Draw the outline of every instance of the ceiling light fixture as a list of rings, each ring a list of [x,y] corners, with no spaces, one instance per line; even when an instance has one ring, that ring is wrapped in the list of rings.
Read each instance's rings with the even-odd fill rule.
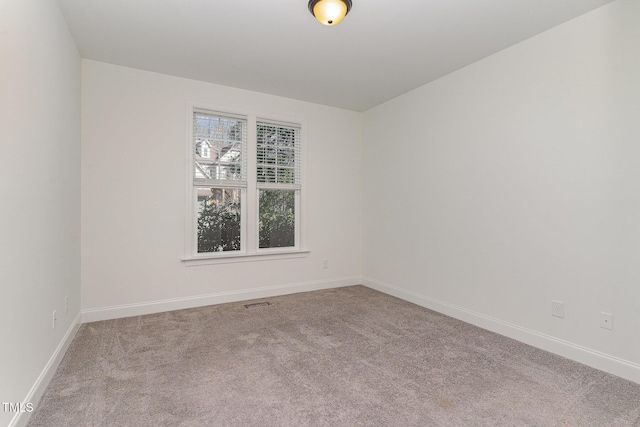
[[[309,0],[308,6],[309,10],[320,23],[329,26],[337,25],[347,15],[351,8],[352,4],[352,0]]]

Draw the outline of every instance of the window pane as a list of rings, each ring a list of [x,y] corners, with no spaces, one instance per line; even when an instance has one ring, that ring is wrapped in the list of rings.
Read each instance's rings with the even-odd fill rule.
[[[243,181],[245,172],[243,166],[243,148],[246,138],[246,120],[221,117],[195,112],[194,117],[193,141],[194,171],[194,177],[201,179]]]
[[[284,126],[262,123],[258,123],[257,128],[257,181],[261,183],[300,184],[299,170],[300,166],[299,161],[299,128],[295,128]]]
[[[259,248],[291,247],[295,246],[295,190],[259,190]]]
[[[241,190],[225,188],[197,188],[198,208],[197,230],[198,246],[198,253],[229,251],[240,251],[241,197]]]

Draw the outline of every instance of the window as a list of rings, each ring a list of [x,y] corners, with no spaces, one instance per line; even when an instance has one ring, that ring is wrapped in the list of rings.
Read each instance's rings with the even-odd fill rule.
[[[193,115],[193,184],[197,201],[197,253],[207,253],[225,251],[242,251],[242,221],[244,214],[243,192],[247,185],[246,178],[246,166],[243,162],[246,158],[246,133],[247,123],[245,119],[214,114],[196,110]]]
[[[223,258],[298,252],[303,252],[304,246],[302,228],[302,125],[260,118],[254,116],[220,113],[213,110],[190,107],[192,130],[189,140],[189,200],[187,215],[186,259],[211,258]]]
[[[265,122],[257,122],[257,186],[259,190],[259,228],[258,232],[259,240],[259,248],[294,247],[296,243],[296,217],[300,188],[300,128]]]

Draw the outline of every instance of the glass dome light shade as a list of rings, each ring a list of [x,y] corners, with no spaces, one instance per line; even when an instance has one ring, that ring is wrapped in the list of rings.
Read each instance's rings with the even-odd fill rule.
[[[337,25],[344,18],[351,8],[351,0],[310,0],[309,5],[309,9],[319,22],[325,25],[330,26]]]

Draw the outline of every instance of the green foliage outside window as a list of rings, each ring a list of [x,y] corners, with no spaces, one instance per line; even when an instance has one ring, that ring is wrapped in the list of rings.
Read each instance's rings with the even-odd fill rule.
[[[260,190],[259,197],[259,248],[290,247],[295,246],[295,200],[294,191],[284,190]]]
[[[241,221],[241,214],[238,190],[211,189],[211,194],[206,197],[199,200],[198,231],[198,253],[207,252],[236,251],[241,249],[240,229]],[[231,201],[224,201],[225,192],[237,192],[238,194],[232,194]]]

